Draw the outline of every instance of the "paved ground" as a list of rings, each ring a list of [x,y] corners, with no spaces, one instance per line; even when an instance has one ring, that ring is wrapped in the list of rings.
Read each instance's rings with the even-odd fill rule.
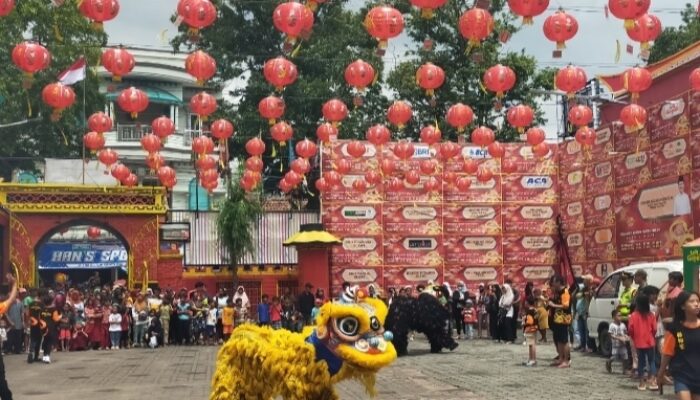
[[[639,400],[660,398],[657,392],[637,392],[634,381],[616,374],[610,375],[605,372],[602,359],[587,355],[574,355],[573,366],[570,370],[561,370],[548,367],[548,362],[555,354],[552,345],[539,346],[540,367],[527,368],[520,366],[527,349],[520,345],[499,345],[486,341],[464,341],[454,353],[435,355],[429,355],[427,343],[420,338],[409,344],[410,355],[401,359],[378,375],[379,399],[497,400],[505,399],[534,400]],[[15,400],[51,400],[62,399],[109,400],[146,399],[151,400],[208,399],[209,385],[217,347],[173,347],[153,351],[140,349],[55,354],[51,365],[37,364],[28,365],[24,356],[5,356],[8,378]],[[341,399],[367,399],[359,384],[350,382],[339,385]],[[673,399],[671,395],[661,399]]]

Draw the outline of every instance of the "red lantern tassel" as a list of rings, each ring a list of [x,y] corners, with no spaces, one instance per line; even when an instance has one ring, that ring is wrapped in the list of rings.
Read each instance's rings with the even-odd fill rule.
[[[428,19],[432,19],[434,16],[434,10],[431,8],[425,8],[421,9],[421,18]]]
[[[523,18],[522,24],[525,25],[533,25],[533,17],[529,16],[527,16]]]
[[[562,42],[557,42],[557,47],[556,45],[557,50],[562,50],[566,49],[566,46],[564,41],[560,41]]]
[[[137,119],[138,115],[138,113],[136,112],[131,112],[130,115],[133,120]]]

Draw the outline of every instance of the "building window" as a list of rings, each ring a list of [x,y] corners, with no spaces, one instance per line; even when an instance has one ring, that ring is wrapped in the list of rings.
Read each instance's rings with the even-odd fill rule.
[[[189,183],[188,200],[188,205],[190,210],[209,210],[209,197],[207,191],[197,182],[197,178],[193,178]]]

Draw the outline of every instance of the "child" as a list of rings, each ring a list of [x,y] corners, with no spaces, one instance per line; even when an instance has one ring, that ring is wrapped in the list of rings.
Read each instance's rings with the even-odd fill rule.
[[[523,364],[526,366],[531,367],[537,365],[536,356],[536,334],[538,331],[538,325],[536,316],[537,312],[535,308],[535,298],[527,298],[525,301],[525,305],[526,309],[523,321],[523,329],[526,342],[529,348],[529,356],[528,361]]]
[[[111,344],[111,350],[119,350],[119,348],[122,330],[122,315],[120,314],[117,306],[113,305],[111,308],[111,312],[108,318],[109,328],[108,327]]]
[[[549,315],[546,307],[548,300],[543,294],[541,288],[537,288],[533,290],[533,295],[535,298],[535,304],[537,324],[540,335],[540,343],[547,343],[547,331],[549,328]]]
[[[235,319],[234,317],[235,322],[235,326],[239,326],[247,322],[248,317],[247,313],[249,308],[243,306],[243,302],[241,298],[237,298],[235,301]]]
[[[621,315],[619,310],[613,310],[612,314],[613,322],[610,323],[608,332],[612,342],[611,358],[606,361],[606,370],[610,373],[612,373],[612,363],[615,361],[620,361],[623,365],[623,370],[628,357],[627,354],[627,347],[626,343],[629,341],[626,328],[622,321]]]
[[[469,339],[473,339],[474,335],[474,331],[477,320],[476,310],[474,307],[473,301],[470,299],[465,302],[465,307],[462,312],[462,316],[464,324],[465,338]]]
[[[71,304],[67,303],[64,305],[63,312],[61,318],[59,322],[59,340],[61,351],[68,351],[70,347],[71,334],[73,321],[73,316]]]
[[[169,341],[170,319],[173,309],[172,308],[172,301],[170,297],[166,296],[164,300],[159,309],[160,319],[163,331],[163,345],[166,347]]]
[[[317,316],[318,316],[320,312],[320,308],[322,305],[322,301],[320,298],[316,298],[314,302],[314,307],[312,308],[311,315],[311,320],[312,324],[315,324],[315,320]]]
[[[227,301],[226,305],[222,311],[222,321],[223,329],[224,341],[227,341],[231,334],[233,330],[234,324],[236,317],[236,308],[234,308],[232,299],[230,297]],[[237,299],[237,303],[238,303],[240,299]],[[242,301],[241,304],[242,307]]]
[[[160,342],[162,338],[162,325],[160,320],[157,316],[155,310],[152,310],[151,313],[152,317],[150,321],[149,325],[147,329],[148,342],[148,346],[154,349],[159,346]]]
[[[262,294],[262,302],[257,306],[258,318],[258,324],[261,326],[270,326],[270,306],[268,302],[269,298],[267,294]]]
[[[635,308],[629,318],[629,335],[633,342],[637,351],[638,357],[638,377],[640,380],[638,387],[639,390],[646,390],[648,385],[648,390],[658,390],[658,386],[655,380],[656,374],[655,352],[656,336],[656,317],[650,310],[650,304],[649,297],[642,294],[638,294],[635,300]],[[645,367],[648,362],[649,368],[649,372],[646,380],[645,378]]]
[[[77,322],[75,325],[75,331],[70,342],[70,351],[83,351],[88,349],[89,343],[89,338],[87,334],[84,330],[84,326],[82,322]]]
[[[270,316],[271,324],[273,329],[280,329],[282,326],[282,314],[283,312],[279,297],[275,296],[272,299],[272,304],[270,308]]]
[[[133,320],[132,319],[132,313],[131,308],[125,307],[122,313],[121,325],[120,346],[122,349],[126,349],[130,348],[131,328]]]
[[[218,309],[216,306],[212,305],[209,309],[207,313],[206,322],[206,334],[207,344],[212,345],[216,342],[216,326],[218,318]]]
[[[3,315],[0,319],[0,353],[5,354],[4,352],[5,344],[7,340],[7,322],[5,316]]]

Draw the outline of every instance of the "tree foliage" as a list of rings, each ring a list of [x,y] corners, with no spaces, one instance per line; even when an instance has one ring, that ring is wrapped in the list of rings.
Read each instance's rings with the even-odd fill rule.
[[[685,8],[682,12],[682,19],[683,23],[677,27],[669,27],[665,28],[659,37],[654,41],[654,45],[651,49],[649,59],[649,63],[653,63],[672,55],[700,40],[700,20],[698,17],[697,10],[690,4],[686,4]]]

